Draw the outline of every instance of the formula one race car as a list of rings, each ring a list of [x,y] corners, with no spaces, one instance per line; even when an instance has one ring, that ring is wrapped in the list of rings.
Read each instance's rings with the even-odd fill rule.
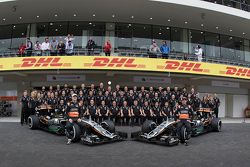
[[[222,121],[218,118],[214,117],[213,111],[209,108],[200,108],[196,113],[192,122],[191,123],[192,130],[191,132],[191,136],[197,136],[205,133],[214,131],[215,132],[220,132],[222,127]]]
[[[131,133],[131,138],[132,138],[138,141],[142,141],[152,143],[160,144],[170,146],[178,145],[179,144],[179,140],[177,134],[177,130],[176,125],[177,125],[176,121],[172,120],[168,120],[163,122],[159,125],[157,126],[155,122],[150,120],[146,120],[143,124],[142,126],[142,130],[138,132],[135,132]]]
[[[81,140],[82,144],[93,145],[108,143],[113,142],[122,141],[127,138],[127,133],[121,132],[119,132],[115,130],[115,126],[113,122],[109,120],[106,120],[99,124],[94,121],[90,119],[82,119],[81,123],[80,121],[81,126],[80,126],[76,124],[73,125],[72,133],[74,136],[75,141],[76,139]]]
[[[65,130],[66,122],[67,122],[65,118],[61,115],[52,114],[53,115],[54,116],[47,116],[51,114],[52,107],[47,105],[48,106],[43,106],[38,109],[35,115],[31,115],[28,119],[28,124],[29,128],[33,130],[36,129],[42,129],[46,131],[54,133],[60,135],[65,135]]]

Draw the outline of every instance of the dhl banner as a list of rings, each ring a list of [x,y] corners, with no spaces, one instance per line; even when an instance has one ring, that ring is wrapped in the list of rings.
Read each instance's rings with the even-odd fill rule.
[[[166,59],[141,58],[127,57],[112,57],[90,56],[57,56],[53,57],[29,57],[7,58],[0,58],[0,71],[7,71],[30,70],[42,70],[65,69],[88,70],[124,70],[141,71],[164,72],[183,73],[190,74],[194,74],[214,76],[221,76],[226,77],[246,79],[250,79],[250,68],[246,68],[242,67],[226,65],[207,63],[187,61],[174,60],[170,59],[166,60]]]

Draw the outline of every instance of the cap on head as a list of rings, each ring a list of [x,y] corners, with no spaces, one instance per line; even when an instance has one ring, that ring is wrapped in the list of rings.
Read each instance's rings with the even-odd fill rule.
[[[77,97],[77,94],[72,94],[72,97]]]

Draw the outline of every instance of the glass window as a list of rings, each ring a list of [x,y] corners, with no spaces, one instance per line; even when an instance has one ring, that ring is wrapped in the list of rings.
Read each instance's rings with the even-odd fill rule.
[[[153,39],[155,40],[159,47],[160,47],[163,41],[166,41],[169,47],[170,45],[170,29],[169,27],[159,26],[153,26]]]
[[[145,50],[149,49],[150,46],[152,42],[152,32],[151,25],[140,25],[134,24],[136,25],[132,25],[133,30],[132,47],[133,49],[140,50]]]
[[[115,34],[116,38],[115,43],[115,48],[121,50],[126,50],[131,49],[132,43],[132,25],[130,24],[123,24],[120,23],[116,24],[116,33],[115,31],[116,35]]]
[[[171,51],[174,52],[188,53],[188,38],[187,29],[175,28],[171,28]]]
[[[205,48],[205,52],[207,57],[220,57],[220,38],[219,34],[212,33],[206,32],[205,33],[205,42],[204,40]]]
[[[242,38],[234,37],[235,51],[235,58],[236,60],[240,60],[243,61],[245,59],[244,54],[244,42]]]
[[[46,36],[47,37],[49,35],[48,32],[49,27],[49,23],[37,23],[35,24],[36,30],[36,34],[34,42],[37,41],[41,42],[40,43],[44,42]],[[33,27],[33,24],[32,25]]]
[[[221,57],[224,59],[234,59],[235,57],[235,49],[234,51],[235,45],[233,37],[224,35],[222,35],[220,36],[221,40]]]
[[[244,45],[245,57],[245,61],[246,61],[250,62],[250,41],[248,40],[244,40]]]
[[[195,53],[195,49],[193,49],[197,47],[197,45],[200,45],[203,50],[204,51],[205,51],[204,40],[204,32],[202,31],[193,30],[189,30],[189,49],[190,47],[189,52],[190,54],[194,54]],[[205,55],[205,52],[204,53]]]
[[[26,37],[28,37],[29,36],[28,31],[30,27],[29,28],[29,24],[19,24],[17,25],[13,25],[12,28],[13,32],[12,36],[11,49],[18,49],[21,44],[25,44],[26,42]]]
[[[74,40],[75,48],[86,48],[87,42],[91,37],[95,42],[97,48],[100,49],[102,48],[104,41],[105,29],[105,25],[104,23],[86,22],[70,22],[69,25],[69,33],[74,35]]]
[[[5,51],[9,49],[10,49],[11,42],[12,26],[0,26],[0,51]]]

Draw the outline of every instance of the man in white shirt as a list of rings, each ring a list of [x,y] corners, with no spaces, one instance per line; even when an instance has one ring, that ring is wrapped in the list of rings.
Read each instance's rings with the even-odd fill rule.
[[[42,55],[45,56],[49,56],[50,54],[50,46],[49,39],[47,38],[45,38],[45,40],[41,45]]]
[[[195,48],[195,54],[197,57],[199,62],[203,62],[202,61],[203,50],[200,45],[196,45],[198,46]]]

